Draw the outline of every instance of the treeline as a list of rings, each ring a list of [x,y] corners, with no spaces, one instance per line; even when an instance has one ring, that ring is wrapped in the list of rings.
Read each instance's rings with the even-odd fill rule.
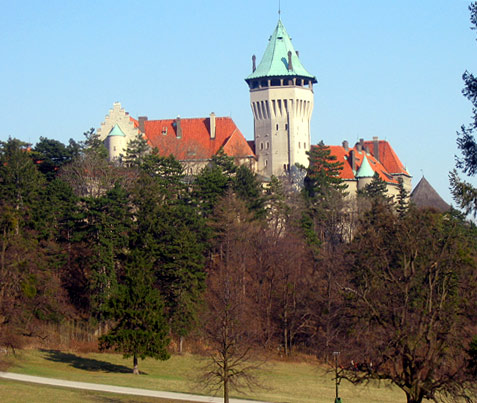
[[[256,347],[286,355],[298,350],[314,354],[328,362],[334,351],[341,351],[342,376],[356,382],[371,378],[389,379],[404,390],[411,402],[434,397],[439,393],[467,394],[477,372],[476,272],[477,230],[457,212],[422,211],[410,206],[404,188],[395,200],[387,196],[385,184],[378,177],[351,202],[339,177],[341,166],[322,143],[309,153],[310,167],[303,170],[305,177],[275,179],[263,186],[254,173],[220,152],[196,177],[188,177],[174,157],[161,157],[140,138],[131,142],[121,162],[111,163],[94,131],[89,131],[84,142],[66,145],[43,137],[33,148],[14,138],[0,144],[0,345],[16,345],[22,337],[45,337],[45,326],[73,319],[98,330],[100,348],[115,348],[133,358],[137,371],[137,357],[167,358],[171,337],[180,347],[188,337],[202,338],[222,372],[211,371],[206,382],[234,385],[235,377]]]

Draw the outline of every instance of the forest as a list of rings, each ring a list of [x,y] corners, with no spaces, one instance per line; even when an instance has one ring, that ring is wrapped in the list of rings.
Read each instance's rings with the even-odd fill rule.
[[[172,352],[181,352],[192,340],[211,356],[212,366],[203,381],[226,389],[253,383],[251,358],[269,353],[287,357],[298,352],[316,356],[324,363],[332,363],[334,351],[340,351],[340,377],[357,383],[372,379],[388,379],[403,390],[411,403],[441,396],[467,396],[475,385],[477,370],[477,228],[466,216],[455,210],[445,213],[413,207],[403,187],[395,200],[387,195],[385,183],[377,177],[354,200],[346,197],[346,187],[339,178],[340,165],[321,142],[309,152],[310,164],[301,187],[285,176],[262,184],[254,173],[221,152],[195,177],[186,176],[179,161],[151,151],[142,137],[130,142],[121,163],[108,161],[106,150],[92,128],[81,143],[70,140],[68,145],[44,137],[33,147],[13,137],[0,144],[0,345],[13,350],[36,340],[54,344],[66,340],[95,342],[100,350],[114,349],[133,359],[134,372],[138,374],[139,360],[148,357],[166,360]]]

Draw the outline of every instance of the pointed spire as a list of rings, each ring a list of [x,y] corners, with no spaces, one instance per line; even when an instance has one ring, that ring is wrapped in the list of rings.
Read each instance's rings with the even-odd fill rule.
[[[294,48],[290,38],[280,18],[276,27],[269,40],[269,43],[261,60],[255,71],[246,78],[248,80],[265,77],[301,77],[310,79],[313,83],[317,82],[316,78],[305,69],[300,60]]]
[[[358,178],[373,177],[375,172],[369,163],[368,159],[367,159],[366,155],[363,155],[363,160],[360,167],[357,172],[356,174],[356,178]]]
[[[111,136],[120,136],[125,137],[126,135],[124,133],[117,124],[111,129],[111,130],[108,135],[108,137]]]

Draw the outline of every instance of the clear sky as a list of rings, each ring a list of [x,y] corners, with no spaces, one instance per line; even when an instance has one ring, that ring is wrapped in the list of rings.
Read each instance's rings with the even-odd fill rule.
[[[9,136],[33,143],[41,136],[66,142],[71,138],[82,141],[82,133],[92,127],[98,128],[114,102],[119,101],[132,116],[145,115],[152,119],[204,117],[213,111],[219,116],[231,116],[247,139],[253,139],[253,122],[245,77],[252,71],[251,54],[260,60],[278,20],[278,0],[184,0],[174,1],[152,0],[81,0],[15,1],[1,0],[0,22],[0,140],[6,140]],[[468,0],[313,0],[301,1],[281,0],[282,20],[306,69],[317,77],[318,83],[315,87],[315,106],[312,119],[312,143],[339,144],[346,139],[352,144],[360,138],[370,139],[374,136],[388,140],[413,176],[414,186],[423,174],[447,202],[452,202],[448,187],[448,173],[454,166],[456,132],[462,124],[470,121],[471,105],[461,94],[463,84],[461,76],[466,69],[477,74],[477,51],[476,32],[470,30]]]

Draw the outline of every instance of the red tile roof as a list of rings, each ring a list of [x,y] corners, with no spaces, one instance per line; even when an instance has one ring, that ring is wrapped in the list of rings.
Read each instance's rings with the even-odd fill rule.
[[[331,154],[336,157],[338,162],[343,162],[344,164],[340,175],[342,179],[349,180],[355,179],[355,175],[362,163],[365,154],[374,171],[378,173],[381,179],[389,183],[398,183],[397,179],[392,176],[392,174],[400,174],[409,175],[392,148],[387,141],[380,140],[378,145],[379,151],[379,160],[377,160],[373,154],[374,148],[373,141],[364,141],[364,147],[369,147],[370,153],[368,154],[365,150],[358,151],[356,145],[354,148],[350,148],[346,151],[343,146],[329,146]],[[356,169],[354,173],[351,166],[351,160],[350,151],[354,150],[356,165]]]
[[[196,160],[209,159],[218,152],[222,146],[227,155],[235,157],[247,157],[255,155],[242,134],[230,117],[215,117],[216,127],[215,139],[212,139],[210,135],[210,118],[192,118],[180,119],[180,125],[183,133],[178,137],[177,123],[177,119],[159,120],[148,120],[144,121],[144,126],[145,136],[152,147],[156,147],[161,155],[166,156],[172,154],[179,160]],[[139,122],[131,117],[131,120],[135,126],[139,128]]]
[[[378,140],[379,159],[388,172],[392,174],[402,174],[409,175],[406,169],[397,156],[395,152],[387,141],[383,140]],[[364,141],[364,147],[368,147],[372,155],[376,157],[376,150],[374,150],[374,141]]]

